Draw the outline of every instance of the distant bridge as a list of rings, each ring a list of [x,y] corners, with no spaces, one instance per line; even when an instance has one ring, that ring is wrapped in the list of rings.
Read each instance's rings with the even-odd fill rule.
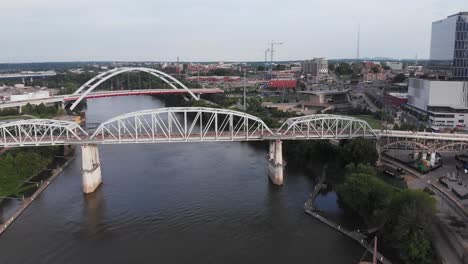
[[[72,111],[82,100],[86,99],[121,96],[146,95],[180,94],[189,94],[194,100],[199,100],[201,94],[212,94],[223,93],[223,90],[217,88],[205,89],[193,89],[189,88],[171,75],[155,69],[138,67],[126,67],[122,68],[117,68],[101,73],[88,81],[79,88],[71,95],[66,95],[54,96],[46,98],[25,100],[21,101],[7,101],[0,103],[0,109],[6,108],[19,107],[29,104],[37,105],[42,104],[62,104],[73,102],[70,108]],[[160,79],[171,87],[171,89],[143,89],[125,90],[103,91],[94,91],[99,85],[113,77],[128,72],[142,72],[147,73]]]

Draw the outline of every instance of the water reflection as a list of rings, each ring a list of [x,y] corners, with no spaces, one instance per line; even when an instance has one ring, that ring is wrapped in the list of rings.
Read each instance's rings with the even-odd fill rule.
[[[103,219],[105,208],[103,193],[99,187],[94,193],[88,194],[83,195],[85,210],[87,233],[88,238],[92,240],[98,240],[103,238],[105,234],[105,224],[103,223]]]

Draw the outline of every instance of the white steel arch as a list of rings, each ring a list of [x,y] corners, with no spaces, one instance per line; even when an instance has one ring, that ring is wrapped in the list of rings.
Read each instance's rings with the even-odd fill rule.
[[[388,150],[392,149],[401,150],[412,150],[423,151],[446,152],[463,152],[468,150],[468,142],[458,141],[459,142],[447,141],[439,141],[435,140],[427,141],[425,143],[409,140],[400,140],[394,141],[383,145],[381,149]]]
[[[427,151],[431,149],[431,147],[419,142],[412,140],[397,140],[399,141],[394,141],[389,143],[385,143],[382,147],[382,149],[387,150],[394,149],[411,150],[409,149],[416,150]]]
[[[347,139],[360,137],[369,138],[379,138],[378,134],[374,131],[366,121],[354,117],[324,114],[318,114],[316,115],[311,115],[292,118],[287,119],[277,131],[277,133],[282,135],[282,137],[287,138],[298,139],[302,138],[313,139]]]
[[[79,143],[82,140],[87,138],[88,134],[75,122],[46,119],[30,119],[28,120],[23,120],[1,123],[0,126],[0,146],[4,147],[13,146],[28,146],[51,145],[59,145],[68,144],[71,142],[75,142]]]
[[[145,143],[168,142],[189,142],[212,141],[237,141],[260,140],[265,138],[274,136],[274,134],[260,118],[241,112],[223,109],[219,109],[199,107],[175,107],[141,111],[125,114],[111,119],[101,124],[90,138],[91,141],[100,141],[104,143]]]
[[[142,67],[125,67],[123,68],[116,68],[102,73],[94,77],[84,84],[78,89],[74,93],[74,95],[80,95],[80,97],[74,102],[70,108],[72,110],[91,92],[102,83],[111,78],[117,75],[128,72],[135,72],[133,71],[144,72],[150,74],[160,79],[171,86],[174,89],[183,89],[187,91],[195,100],[200,100],[191,90],[178,80],[172,76],[164,72],[154,69]]]

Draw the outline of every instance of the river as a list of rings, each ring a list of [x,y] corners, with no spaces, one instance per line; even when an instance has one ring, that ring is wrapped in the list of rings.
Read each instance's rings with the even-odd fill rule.
[[[333,230],[304,213],[303,206],[314,186],[311,178],[300,170],[286,167],[284,184],[281,188],[268,182],[266,166],[266,149],[247,143],[230,142],[226,143],[181,143],[159,144],[105,145],[99,146],[102,162],[103,184],[93,195],[82,194],[80,167],[81,156],[77,148],[77,158],[32,204],[0,238],[0,263],[55,263],[59,264],[72,263],[248,263],[357,263],[364,250],[355,242]],[[163,107],[164,103],[150,96],[94,99],[88,101],[87,122],[95,123],[103,121],[120,114],[138,110]],[[334,212],[340,212],[334,194],[318,198],[319,206]]]

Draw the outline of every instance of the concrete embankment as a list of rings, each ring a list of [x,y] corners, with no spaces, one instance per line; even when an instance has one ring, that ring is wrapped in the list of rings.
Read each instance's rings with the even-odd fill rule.
[[[367,250],[371,254],[373,254],[374,250],[372,245],[368,244],[365,239],[365,235],[356,231],[349,231],[324,217],[320,215],[317,211],[315,207],[314,202],[316,198],[322,189],[326,186],[324,183],[326,179],[326,169],[328,168],[328,164],[325,164],[322,170],[322,174],[314,188],[313,192],[310,194],[309,198],[304,205],[304,212],[311,216],[334,229],[351,238],[357,242]],[[381,254],[377,252],[377,258],[381,263],[388,264],[392,263],[388,260]]]
[[[349,231],[336,224],[315,212],[312,211],[306,208],[305,212],[309,215],[322,222],[334,229],[351,238],[357,242],[362,246],[371,254],[373,254],[373,247],[364,240],[364,235],[355,231]],[[380,263],[389,264],[391,264],[391,262],[378,252],[377,253],[377,258]]]
[[[22,203],[12,216],[4,223],[0,226],[0,236],[30,205],[33,202],[61,173],[75,158],[76,157],[70,157],[70,159],[66,161],[63,165],[58,168],[54,170],[52,174],[47,180],[43,181],[42,185],[29,197],[24,199]]]

